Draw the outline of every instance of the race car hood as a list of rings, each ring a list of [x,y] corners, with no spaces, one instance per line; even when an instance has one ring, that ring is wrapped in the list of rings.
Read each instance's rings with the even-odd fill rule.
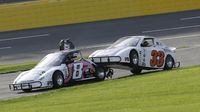
[[[92,53],[89,57],[97,57],[110,56],[115,56],[119,51],[123,49],[123,47],[117,47],[113,48],[109,48],[100,50],[98,50]]]
[[[176,52],[176,48],[174,47],[166,47],[162,49],[166,52],[171,52],[175,53]]]
[[[15,79],[14,84],[25,83],[36,81],[39,81],[40,75],[41,77],[43,73],[44,74],[49,68],[35,68],[29,71],[23,72]]]
[[[169,47],[170,50],[175,51],[177,49],[174,47]]]

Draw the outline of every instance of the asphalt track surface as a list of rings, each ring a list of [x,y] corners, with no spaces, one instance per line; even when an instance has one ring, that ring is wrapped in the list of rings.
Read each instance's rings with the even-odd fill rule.
[[[200,16],[200,10],[194,10],[196,11],[191,11],[159,15],[140,17],[131,18],[105,21],[86,23],[80,24],[59,26],[37,29],[27,30],[8,32],[4,32],[0,33],[0,64],[11,63],[16,63],[29,60],[39,60],[46,54],[50,52],[55,51],[58,47],[57,43],[58,43],[60,39],[67,38],[71,38],[72,41],[81,48],[83,47],[93,48],[82,53],[88,54],[94,50],[93,47],[110,43],[123,36],[132,35],[148,35],[155,36],[159,38],[165,43],[170,46],[178,47],[177,52],[177,56],[180,61],[182,66],[200,65],[200,58],[199,60],[200,53]],[[38,91],[30,93],[12,92],[8,90],[8,84],[12,82],[17,75],[17,73],[0,75],[0,99],[7,99],[15,97],[30,95],[41,93],[46,91]],[[122,70],[115,70],[114,78],[116,78],[128,75],[131,72]]]
[[[67,38],[71,38],[77,47],[83,46],[94,45],[110,43],[123,36],[134,35],[148,35],[155,36],[161,38],[167,36],[171,36],[172,39],[176,35],[186,35],[190,33],[194,33],[199,32],[200,26],[200,10],[194,10],[196,11],[191,11],[175,13],[158,15],[151,16],[139,17],[106,21],[95,22],[79,24],[58,26],[56,27],[52,27],[36,29],[18,31],[8,32],[0,32],[0,64],[3,64],[11,62],[12,63],[16,61],[22,62],[22,60],[31,59],[36,59],[40,58],[39,54],[45,54],[49,52],[49,50],[56,49],[58,48],[58,43],[60,39]]]

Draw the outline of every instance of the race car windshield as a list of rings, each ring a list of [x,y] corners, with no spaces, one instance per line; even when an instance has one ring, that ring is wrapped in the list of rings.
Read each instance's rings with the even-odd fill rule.
[[[50,54],[46,56],[37,64],[37,66],[35,68],[49,67],[53,66],[57,66],[61,65],[62,62],[64,58],[64,56],[60,54]]]
[[[132,37],[124,37],[122,38],[121,38],[111,45],[109,48],[120,47],[133,46],[137,46],[138,42],[139,42],[140,38],[136,37],[130,38]]]

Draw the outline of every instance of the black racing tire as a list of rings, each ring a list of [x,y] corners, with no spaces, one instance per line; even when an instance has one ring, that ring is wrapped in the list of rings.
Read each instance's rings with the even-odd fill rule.
[[[52,79],[53,83],[53,88],[59,88],[64,86],[64,80],[63,73],[60,71],[56,71],[53,75]]]
[[[164,70],[171,70],[174,66],[174,60],[172,56],[171,55],[167,55],[166,59],[165,60]]]
[[[139,58],[138,54],[136,50],[132,50],[129,55],[130,61],[130,65],[133,67],[138,67]]]
[[[101,81],[105,80],[106,74],[105,69],[102,67],[97,67],[96,70],[95,76],[97,81]]]
[[[27,92],[31,92],[32,89],[22,89],[22,91]]]
[[[129,58],[130,56],[130,65],[132,69],[131,68],[131,73],[136,74],[140,74],[142,70],[142,68],[138,66],[139,61],[139,57],[137,51],[136,50],[132,50],[130,53]]]
[[[132,73],[136,75],[138,75],[142,72],[142,68],[137,67],[139,68],[130,70],[131,72]]]

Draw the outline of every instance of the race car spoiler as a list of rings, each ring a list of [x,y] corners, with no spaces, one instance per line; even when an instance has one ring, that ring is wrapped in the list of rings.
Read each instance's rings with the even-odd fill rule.
[[[117,63],[121,62],[121,57],[119,56],[106,56],[104,57],[91,57],[91,60],[95,63],[111,63],[109,64],[113,63]]]
[[[35,81],[33,82],[26,83],[14,84],[9,84],[9,86],[10,90],[14,91],[18,90],[29,89],[34,89],[42,87],[42,83],[39,81]]]

